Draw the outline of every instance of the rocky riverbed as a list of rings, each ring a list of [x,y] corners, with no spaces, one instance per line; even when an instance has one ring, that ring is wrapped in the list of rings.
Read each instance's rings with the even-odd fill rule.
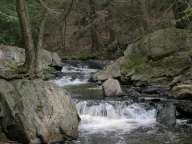
[[[14,80],[12,81],[0,80],[1,88],[1,130],[3,135],[2,141],[7,139],[24,143],[31,141],[37,143],[57,140],[61,140],[61,143],[70,144],[98,144],[102,143],[117,144],[151,144],[155,143],[160,144],[190,144],[191,138],[191,110],[190,87],[190,83],[174,83],[171,80],[171,84],[152,82],[141,80],[134,80],[124,76],[107,78],[105,84],[103,80],[94,80],[95,75],[102,73],[103,65],[101,62],[68,62],[63,65],[62,72],[56,73],[57,78],[48,81],[36,80]],[[115,92],[120,90],[120,94]],[[108,70],[108,61],[106,67]],[[75,140],[71,139],[78,138]]]
[[[120,83],[121,88],[124,93],[123,95],[119,95],[105,96],[102,85],[101,83],[90,83],[89,79],[93,75],[91,74],[92,68],[85,64],[76,66],[68,67],[68,76],[72,77],[67,85],[59,85],[65,88],[71,93],[76,105],[81,121],[79,128],[79,136],[77,140],[69,141],[64,143],[71,144],[98,144],[102,143],[115,144],[153,144],[155,143],[160,144],[190,144],[191,138],[191,118],[179,111],[179,109],[182,103],[191,103],[187,100],[178,100],[170,96],[170,91],[168,86],[164,85],[150,84],[140,81],[130,84]],[[59,78],[56,82],[61,82]],[[85,79],[83,79],[83,75],[85,75]],[[79,77],[79,81],[75,80]],[[65,79],[65,76],[60,79]]]
[[[110,78],[118,79],[125,89],[125,93],[129,96],[140,98],[145,97],[150,97],[155,100],[160,101],[164,99],[172,99],[177,101],[175,104],[178,111],[184,117],[189,117],[192,113],[191,104],[192,106],[191,96],[192,98],[192,93],[191,85],[192,87],[191,66],[192,62],[191,57],[191,47],[192,43],[190,31],[181,29],[170,28],[166,29],[163,29],[147,35],[140,40],[128,46],[124,53],[124,55],[109,65],[103,70],[97,73],[92,78],[97,81],[104,81]]]

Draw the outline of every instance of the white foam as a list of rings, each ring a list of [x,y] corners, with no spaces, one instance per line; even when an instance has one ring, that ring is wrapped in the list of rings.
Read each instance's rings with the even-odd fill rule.
[[[61,78],[51,81],[60,86],[75,85],[84,84],[88,83],[88,81],[90,78],[92,73],[94,73],[98,70],[94,69],[91,69],[86,66],[77,67],[71,66],[65,66],[62,68],[62,72],[67,75]],[[77,77],[80,75],[82,75],[82,77]],[[75,78],[73,78],[74,76],[75,73]]]
[[[112,131],[119,130],[123,132],[128,132],[132,130],[140,127],[143,126],[147,127],[148,126],[152,126],[155,122],[156,121],[155,117],[156,113],[154,109],[147,110],[142,106],[138,104],[133,104],[128,106],[123,102],[117,102],[112,104],[108,103],[92,104],[94,105],[92,105],[85,101],[77,103],[77,108],[80,115],[82,122],[81,120],[80,130],[92,132],[103,131]]]
[[[77,78],[75,79],[70,78],[72,77],[67,76],[63,76],[62,78],[55,80],[51,81],[53,82],[59,86],[75,85],[84,84],[88,83],[87,82],[87,80],[81,80]]]
[[[64,73],[80,73],[78,72],[85,73],[92,73],[97,72],[97,69],[92,69],[87,67],[89,66],[74,67],[75,66],[63,66],[62,71]]]

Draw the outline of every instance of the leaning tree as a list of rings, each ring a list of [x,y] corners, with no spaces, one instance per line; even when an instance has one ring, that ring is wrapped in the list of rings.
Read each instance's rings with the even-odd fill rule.
[[[72,7],[74,0],[71,0],[71,2],[70,6],[66,11],[62,9],[57,9],[49,8],[46,3],[42,0],[39,0],[40,5],[42,6],[44,15],[43,16],[39,29],[39,32],[37,45],[34,44],[33,36],[32,35],[32,31],[29,14],[28,12],[27,1],[25,0],[16,0],[16,8],[19,19],[21,32],[23,38],[25,51],[25,63],[21,66],[18,68],[18,72],[28,74],[33,77],[35,76],[36,77],[39,71],[39,50],[42,46],[44,29],[46,20],[49,13],[53,13],[57,14],[60,13],[64,13],[64,20],[66,24],[66,19],[72,9]]]

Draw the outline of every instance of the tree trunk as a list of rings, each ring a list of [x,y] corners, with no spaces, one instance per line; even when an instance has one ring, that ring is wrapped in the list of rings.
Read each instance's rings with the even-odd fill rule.
[[[39,61],[40,58],[39,55],[40,57],[39,53],[42,48],[43,50],[43,41],[44,35],[45,25],[48,17],[48,13],[45,9],[43,13],[43,19],[42,17],[41,22],[39,28],[39,33],[38,37],[37,46],[35,48],[35,68],[37,73],[40,69],[41,71],[41,67],[38,66],[40,66]]]
[[[96,29],[96,25],[94,21],[95,21],[96,15],[95,5],[94,0],[89,0],[90,10],[90,17],[89,15],[90,19],[90,25],[91,23],[90,31],[91,35],[92,47],[91,45],[92,48],[93,53],[94,52],[98,50],[99,45]]]
[[[35,57],[36,57],[35,51],[34,44],[32,36],[30,21],[30,20],[27,7],[26,0],[16,0],[16,7],[20,22],[20,25],[23,38],[25,46],[25,62],[23,66],[23,72],[27,72],[35,74],[37,72],[37,68],[35,63],[36,63]]]

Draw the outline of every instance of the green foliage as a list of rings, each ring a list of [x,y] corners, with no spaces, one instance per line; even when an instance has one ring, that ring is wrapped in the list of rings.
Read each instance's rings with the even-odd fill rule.
[[[190,23],[192,20],[192,7],[190,6],[188,6],[184,11],[180,12],[180,17],[177,18],[177,22],[186,21],[184,22]]]
[[[191,21],[192,17],[192,7],[188,7],[184,12],[185,15],[181,18],[184,19]]]
[[[18,41],[19,35],[19,26],[18,19],[15,8],[15,1],[13,0],[1,0],[0,3],[0,43],[6,44],[10,44],[10,45],[14,44]]]
[[[38,1],[39,0],[28,0],[28,5],[30,18],[32,27],[33,38],[34,38],[36,44],[38,38],[39,28],[42,17],[42,8]]]
[[[0,44],[13,45],[22,46],[20,30],[19,21],[16,10],[16,0],[0,0]],[[41,8],[39,3],[35,0],[28,0],[27,3],[28,3],[30,18],[31,16],[32,32],[33,30],[34,39],[37,39],[39,23],[41,18]]]

